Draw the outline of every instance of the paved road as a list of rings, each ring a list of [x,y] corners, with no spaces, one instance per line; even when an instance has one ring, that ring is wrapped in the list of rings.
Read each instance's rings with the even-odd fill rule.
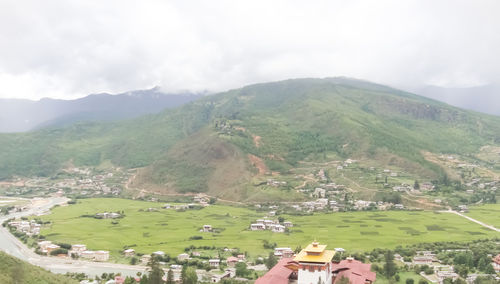
[[[47,257],[36,254],[29,248],[11,234],[6,228],[0,227],[0,249],[13,256],[56,273],[62,273],[71,272],[84,273],[90,276],[100,275],[105,272],[108,273],[112,272],[121,274],[127,276],[135,276],[137,272],[144,272],[147,267],[126,265],[110,263],[102,263],[76,260],[53,257]],[[58,204],[66,203],[68,199],[63,197],[51,198],[34,201],[28,210],[7,215],[0,217],[0,223],[3,223],[5,220],[16,217],[17,218],[37,214],[45,211]]]
[[[449,213],[455,214],[467,219],[480,225],[487,228],[497,232],[500,232],[500,229],[497,228],[491,225],[486,224],[482,222],[472,218],[459,212],[451,210],[448,210],[444,211],[440,211],[438,212]]]

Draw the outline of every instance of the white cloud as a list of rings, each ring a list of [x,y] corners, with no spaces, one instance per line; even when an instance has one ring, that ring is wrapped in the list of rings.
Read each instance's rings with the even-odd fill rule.
[[[219,91],[257,82],[302,77],[351,76],[399,86],[416,86],[426,84],[460,87],[500,82],[500,17],[500,1],[488,1],[282,1],[124,1],[75,0],[23,1],[0,1],[0,97],[36,98],[47,97],[71,98],[99,92],[120,92],[159,85],[169,92],[182,89]]]

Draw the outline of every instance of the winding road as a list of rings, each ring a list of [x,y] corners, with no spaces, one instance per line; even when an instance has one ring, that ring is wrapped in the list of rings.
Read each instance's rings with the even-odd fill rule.
[[[135,276],[138,272],[145,273],[146,267],[142,266],[135,266],[104,262],[95,262],[76,260],[65,258],[41,256],[37,254],[14,236],[4,227],[0,227],[0,250],[20,259],[41,267],[55,273],[60,273],[64,274],[68,272],[79,273],[84,273],[92,277],[102,275],[102,273],[120,273],[125,276]],[[34,215],[45,212],[54,206],[66,203],[68,199],[64,197],[56,197],[52,198],[33,200],[28,210],[14,213],[0,217],[0,223],[12,218]]]

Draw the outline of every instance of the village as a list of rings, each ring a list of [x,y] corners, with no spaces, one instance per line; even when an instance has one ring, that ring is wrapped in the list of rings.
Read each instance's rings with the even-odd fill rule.
[[[106,170],[100,170],[93,168],[80,168],[74,167],[62,170],[56,175],[52,177],[35,177],[27,178],[15,177],[7,181],[0,182],[0,194],[6,196],[43,197],[50,194],[62,196],[75,197],[119,196],[121,195],[125,184],[133,173],[133,171],[116,168],[110,168]]]

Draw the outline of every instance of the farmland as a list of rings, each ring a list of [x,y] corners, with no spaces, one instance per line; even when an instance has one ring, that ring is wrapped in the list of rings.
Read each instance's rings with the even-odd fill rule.
[[[491,225],[497,228],[500,228],[500,204],[484,204],[486,205],[476,206],[470,206],[469,211],[466,215],[490,225]]]
[[[302,247],[314,239],[333,247],[342,247],[350,251],[362,251],[377,248],[392,248],[397,246],[425,242],[450,241],[463,241],[493,237],[499,234],[452,214],[423,211],[405,211],[330,213],[319,213],[309,216],[295,216],[279,215],[294,224],[289,233],[281,234],[268,231],[248,231],[249,225],[257,219],[264,217],[265,213],[252,210],[246,208],[216,205],[197,210],[176,211],[172,209],[161,209],[161,203],[108,198],[78,200],[77,204],[53,209],[52,214],[41,217],[45,221],[52,221],[40,232],[49,240],[74,244],[85,243],[89,249],[101,249],[110,251],[112,258],[117,259],[124,248],[133,248],[139,253],[147,254],[160,249],[174,256],[184,251],[185,247],[192,245],[198,247],[202,246],[238,248],[242,251],[247,251],[252,256],[265,255],[266,251],[262,244],[263,240],[274,242],[279,246]],[[120,219],[96,219],[82,215],[92,215],[106,211],[123,211],[124,217]],[[212,233],[203,233],[199,231],[204,224],[211,224],[216,232]],[[158,209],[150,212],[149,207]],[[202,239],[192,238],[201,235]]]

